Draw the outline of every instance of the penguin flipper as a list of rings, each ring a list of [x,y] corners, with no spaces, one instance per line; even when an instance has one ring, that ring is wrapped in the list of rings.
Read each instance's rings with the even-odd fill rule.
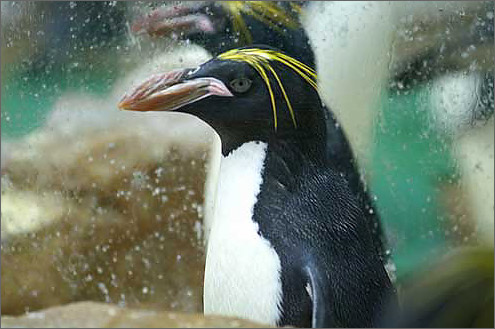
[[[332,308],[330,307],[331,301],[327,293],[326,294],[327,290],[324,285],[325,280],[319,273],[315,267],[309,264],[304,267],[304,271],[306,275],[307,280],[307,284],[306,288],[311,298],[312,304],[312,315],[311,326],[314,328],[318,328],[329,327],[332,322],[329,310]]]

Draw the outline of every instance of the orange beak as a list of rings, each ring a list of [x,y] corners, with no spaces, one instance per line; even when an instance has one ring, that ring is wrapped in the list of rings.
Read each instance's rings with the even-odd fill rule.
[[[193,70],[190,69],[179,69],[165,74],[155,75],[134,89],[132,93],[124,95],[118,105],[119,109],[137,111],[172,111],[194,102],[213,95],[228,97],[233,97],[233,95],[223,82],[215,78],[209,77],[204,77],[186,80],[187,74]]]

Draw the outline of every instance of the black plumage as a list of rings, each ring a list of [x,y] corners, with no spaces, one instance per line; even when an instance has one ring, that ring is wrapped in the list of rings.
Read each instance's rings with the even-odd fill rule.
[[[373,249],[372,236],[361,210],[346,180],[338,173],[326,167],[294,145],[282,141],[269,143],[269,148],[259,200],[255,207],[255,218],[259,222],[261,234],[272,243],[281,260],[282,268],[281,276],[283,289],[282,314],[281,325],[293,325],[299,327],[305,327],[311,324],[317,327],[361,327],[376,326],[377,319],[381,317],[388,297],[392,294],[393,289],[378,254]],[[312,307],[312,302],[305,290],[308,283],[312,286],[313,300],[321,302],[319,307]]]
[[[227,155],[246,142],[259,141],[268,144],[259,195],[254,206],[253,220],[259,224],[259,234],[270,242],[280,258],[282,290],[280,325],[311,326],[323,327],[344,326],[360,327],[376,325],[389,298],[394,299],[395,292],[374,243],[374,237],[361,204],[346,177],[330,163],[327,154],[328,129],[325,109],[315,88],[316,77],[309,79],[311,69],[270,48],[260,46],[255,48],[249,47],[224,53],[194,70],[189,69],[147,82],[120,103],[121,108],[133,110],[174,110],[195,115],[212,126],[222,138],[222,154]],[[263,72],[268,76],[264,80]]]

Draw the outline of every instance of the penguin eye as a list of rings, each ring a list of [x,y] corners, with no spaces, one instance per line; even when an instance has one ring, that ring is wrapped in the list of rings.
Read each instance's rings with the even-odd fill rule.
[[[251,86],[252,82],[253,81],[247,78],[238,78],[233,80],[230,83],[230,87],[236,92],[240,93],[244,93],[248,91]]]

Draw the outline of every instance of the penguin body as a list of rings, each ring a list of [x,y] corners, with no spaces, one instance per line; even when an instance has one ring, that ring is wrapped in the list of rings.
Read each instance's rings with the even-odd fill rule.
[[[215,215],[208,238],[204,293],[204,313],[232,315],[270,324],[304,327],[373,326],[382,313],[385,303],[395,292],[374,243],[374,237],[361,206],[345,176],[328,163],[327,149],[328,131],[325,108],[322,104],[316,88],[316,74],[306,65],[278,51],[262,46],[235,49],[222,54],[195,69],[187,69],[152,78],[123,99],[119,106],[128,110],[174,110],[195,115],[211,125],[221,138],[223,159],[219,176]]]
[[[362,214],[346,180],[334,171],[316,163],[287,145],[276,145],[257,142],[247,142],[229,153],[222,161],[218,186],[215,219],[210,232],[205,272],[204,295],[205,314],[227,314],[249,319],[272,325],[320,326],[372,326],[376,314],[380,314],[383,304],[367,302],[381,299],[381,285],[388,285],[388,277],[377,254],[373,250],[371,237]],[[365,289],[353,296],[352,282],[359,282]],[[340,291],[340,295],[332,301],[331,290]],[[377,268],[382,273],[373,273]],[[313,306],[318,300],[318,307]]]

